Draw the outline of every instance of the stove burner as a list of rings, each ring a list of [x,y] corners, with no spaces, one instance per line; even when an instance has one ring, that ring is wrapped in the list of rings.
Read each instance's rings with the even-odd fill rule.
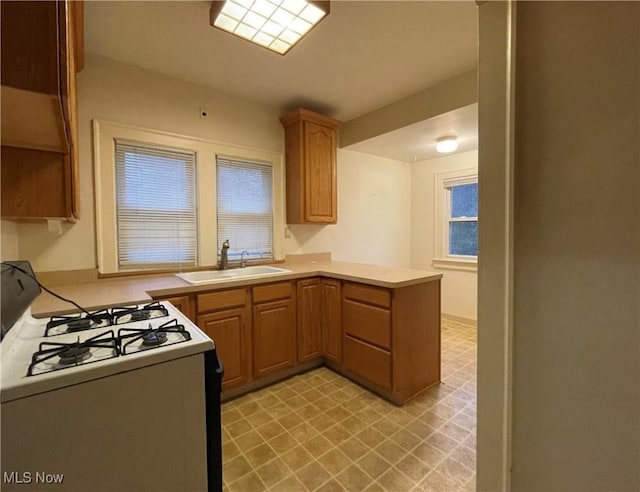
[[[73,332],[85,330],[91,328],[91,320],[87,318],[81,318],[83,319],[72,320],[67,323],[67,332]]]
[[[146,334],[141,338],[143,339],[142,346],[157,346],[162,344],[167,341],[167,335],[165,332],[157,331],[153,331]]]
[[[78,345],[80,346],[76,346],[70,347],[59,354],[60,359],[59,363],[62,365],[66,365],[77,364],[87,359],[91,356],[90,348],[87,346]]]
[[[148,319],[168,316],[168,311],[162,304],[157,301],[142,306],[124,307],[115,307],[110,310],[116,325],[132,322],[142,321]]]
[[[151,314],[148,310],[141,310],[137,311],[134,311],[130,313],[131,322],[132,321],[139,321],[144,320],[149,318]]]
[[[79,335],[74,343],[44,342],[40,343],[37,351],[32,355],[32,359],[27,371],[27,376],[37,375],[99,361],[120,356],[119,342],[112,329],[87,339],[81,342]]]
[[[120,346],[121,355],[126,355],[144,350],[159,348],[162,344],[170,345],[191,340],[191,335],[183,325],[178,324],[177,319],[172,319],[155,328],[149,323],[147,329],[127,328],[121,328],[118,332],[118,338]]]
[[[83,316],[74,315],[70,316],[53,316],[47,324],[44,336],[47,337],[68,333],[72,333],[91,329],[109,326],[113,324],[113,319],[111,314],[105,309],[99,311],[88,313]]]

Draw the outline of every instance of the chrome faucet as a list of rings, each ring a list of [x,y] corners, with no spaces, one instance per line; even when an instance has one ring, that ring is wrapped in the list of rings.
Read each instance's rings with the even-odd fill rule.
[[[228,250],[230,247],[229,241],[228,239],[223,242],[220,254],[220,260],[218,264],[219,269],[222,270],[228,269]]]
[[[247,250],[243,250],[241,253],[241,257],[240,266],[241,268],[245,268],[247,264],[247,262],[248,261],[244,260],[244,256],[246,253],[248,257],[249,256],[249,252]]]

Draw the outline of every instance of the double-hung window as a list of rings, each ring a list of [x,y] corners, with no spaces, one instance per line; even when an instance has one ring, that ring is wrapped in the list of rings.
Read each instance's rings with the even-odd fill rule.
[[[195,156],[193,152],[116,140],[115,145],[116,220],[117,228],[117,259],[119,269],[182,266],[194,266],[197,262],[197,205]]]
[[[445,238],[446,244],[445,251],[448,256],[456,257],[477,258],[478,252],[477,240],[478,232],[478,188],[477,177],[445,182],[445,207],[447,224]]]
[[[224,240],[229,240],[230,246],[228,253],[229,260],[239,260],[244,252],[244,259],[273,259],[273,179],[272,166],[268,164],[217,156],[216,162],[217,230],[217,249],[219,253]]]
[[[478,181],[477,168],[447,172],[435,175],[434,234],[434,256],[432,262],[432,266],[439,268],[476,271],[478,252]]]

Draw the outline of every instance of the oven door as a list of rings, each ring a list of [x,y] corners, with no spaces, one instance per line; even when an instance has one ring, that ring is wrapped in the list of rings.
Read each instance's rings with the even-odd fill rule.
[[[207,470],[208,492],[222,492],[223,481],[222,478],[222,446],[221,423],[221,404],[220,400],[224,370],[223,363],[219,358],[215,349],[204,353],[205,375],[206,428],[207,454]]]

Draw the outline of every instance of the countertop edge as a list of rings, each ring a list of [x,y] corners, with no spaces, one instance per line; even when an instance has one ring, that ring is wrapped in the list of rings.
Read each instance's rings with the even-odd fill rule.
[[[169,297],[195,294],[219,290],[253,286],[269,283],[315,277],[325,277],[356,282],[385,288],[396,289],[442,279],[443,273],[424,271],[424,275],[400,281],[389,281],[353,274],[333,271],[320,267],[298,272],[291,272],[256,278],[241,279],[214,283],[190,284],[176,277],[172,274],[160,277],[152,277],[125,278],[116,280],[112,279],[85,284],[80,283],[60,286],[52,286],[52,290],[62,292],[69,297],[67,290],[79,289],[83,285],[89,285],[95,288],[108,288],[109,286],[122,291],[122,295],[112,296],[102,303],[98,302],[80,303],[85,309],[94,310],[119,304],[126,305],[147,303],[158,297]],[[66,307],[51,306],[51,303],[63,302],[55,300],[48,294],[44,293],[37,298],[32,307],[32,314],[36,317],[46,317],[77,312],[73,306]],[[168,287],[156,287],[148,284],[170,280],[181,284]],[[383,271],[391,270],[386,267],[378,267]],[[40,309],[37,304],[45,304]],[[366,266],[376,268],[375,264]],[[277,265],[283,268],[287,265]]]

